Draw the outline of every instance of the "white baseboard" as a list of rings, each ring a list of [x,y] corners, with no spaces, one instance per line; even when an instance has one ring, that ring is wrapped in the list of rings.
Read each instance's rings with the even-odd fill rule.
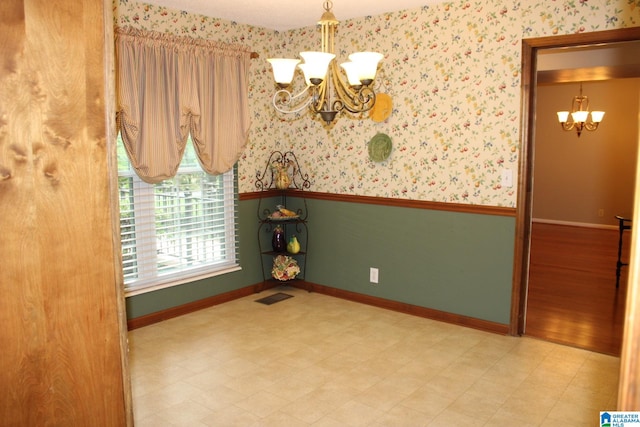
[[[577,222],[553,220],[547,219],[533,218],[532,222],[541,223],[545,223],[549,224],[570,226],[577,227],[592,228],[612,230],[617,230],[620,228],[614,225],[598,224]]]

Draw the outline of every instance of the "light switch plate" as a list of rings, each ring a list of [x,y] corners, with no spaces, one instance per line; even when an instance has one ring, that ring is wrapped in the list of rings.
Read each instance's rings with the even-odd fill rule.
[[[505,169],[502,171],[501,180],[501,185],[504,187],[512,187],[513,185],[513,174],[511,169]]]

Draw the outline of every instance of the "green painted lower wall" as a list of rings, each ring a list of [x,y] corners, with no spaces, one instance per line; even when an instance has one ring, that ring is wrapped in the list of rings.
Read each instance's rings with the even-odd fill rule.
[[[396,207],[310,199],[307,203],[309,211],[309,229],[306,280],[313,283],[503,324],[509,324],[515,224],[515,218],[509,217]],[[257,199],[239,202],[239,231],[241,271],[197,282],[127,298],[127,314],[130,319],[258,283],[262,280],[257,245]],[[379,284],[369,284],[369,267],[379,268]],[[295,208],[300,201],[290,201]]]
[[[514,250],[515,218],[509,217],[317,200],[308,200],[310,233],[307,280],[311,282],[368,295],[509,325]],[[369,282],[369,267],[379,268],[379,284]]]

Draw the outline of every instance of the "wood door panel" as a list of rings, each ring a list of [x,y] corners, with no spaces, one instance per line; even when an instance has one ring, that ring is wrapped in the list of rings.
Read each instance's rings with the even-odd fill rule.
[[[0,225],[3,234],[0,249],[0,325],[0,382],[4,391],[0,401],[0,425],[126,425],[126,413],[121,318],[112,223],[106,130],[104,51],[105,45],[103,2],[63,0],[4,1],[0,5],[0,38],[8,41],[1,50],[0,91]]]

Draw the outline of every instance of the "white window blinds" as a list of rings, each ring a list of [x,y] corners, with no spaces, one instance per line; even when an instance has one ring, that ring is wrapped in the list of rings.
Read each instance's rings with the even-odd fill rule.
[[[234,168],[223,174],[214,176],[206,174],[199,166],[190,142],[176,177],[152,185],[141,180],[130,166],[121,144],[118,148],[119,169],[120,218],[123,267],[125,286],[128,295],[187,282],[238,269],[236,242],[237,182]]]

